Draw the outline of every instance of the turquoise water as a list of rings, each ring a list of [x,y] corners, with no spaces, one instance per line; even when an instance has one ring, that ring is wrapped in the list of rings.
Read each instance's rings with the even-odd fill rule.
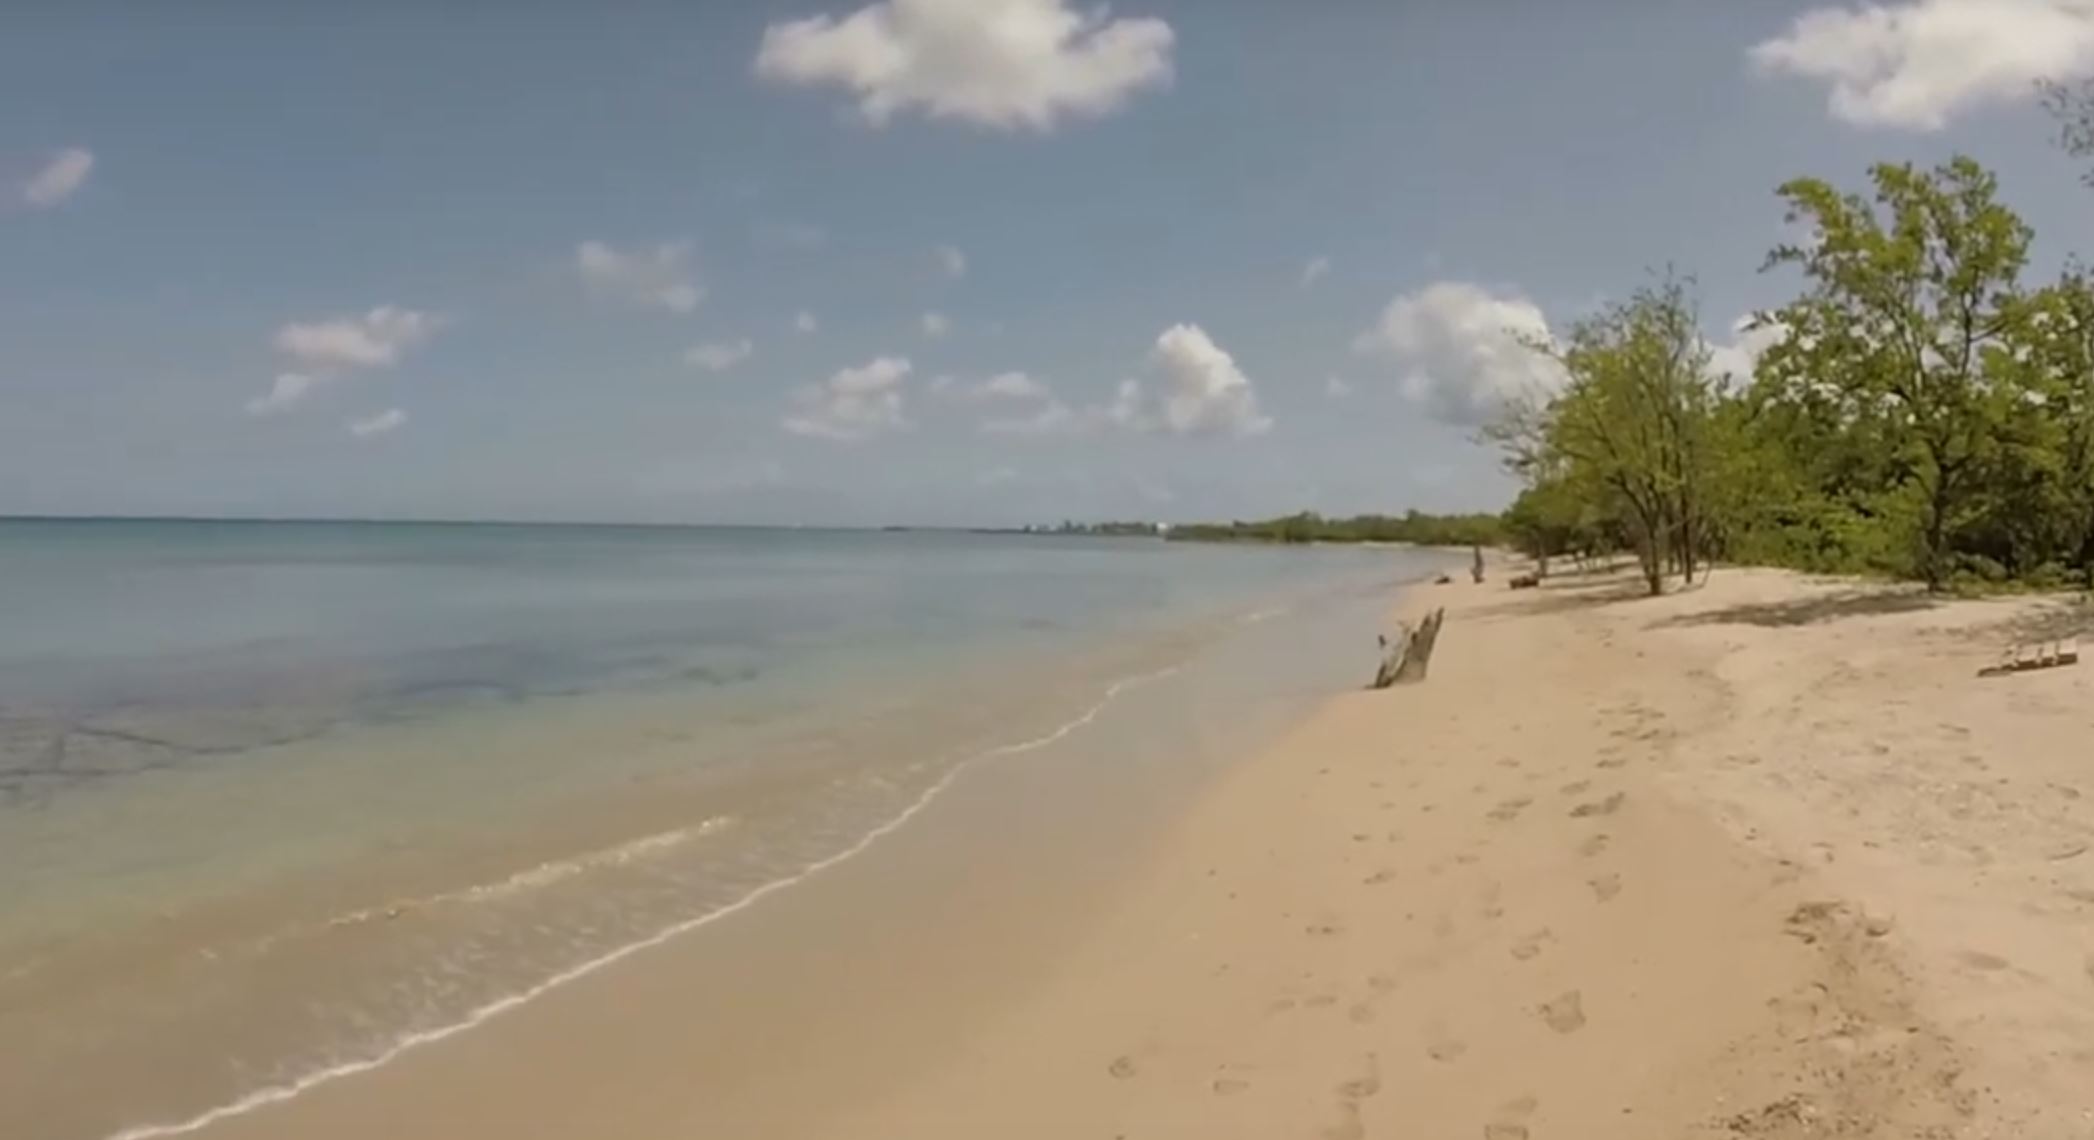
[[[984,761],[1131,763],[1137,749],[1194,754],[1372,670],[1370,635],[1393,585],[1451,560],[1410,550],[1222,548],[1157,542],[959,533],[352,523],[0,521],[0,1015],[0,1135],[72,1137],[179,1135],[211,1112],[375,1063],[644,945],[709,921],[857,851],[926,808],[969,764]]]

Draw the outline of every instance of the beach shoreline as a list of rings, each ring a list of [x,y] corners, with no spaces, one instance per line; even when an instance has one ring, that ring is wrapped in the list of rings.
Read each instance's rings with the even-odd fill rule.
[[[2075,761],[2094,697],[2078,669],[1980,682],[2001,638],[2059,616],[2046,601],[1942,602],[1892,587],[1727,568],[1691,591],[1643,600],[1624,576],[1561,579],[1514,594],[1496,565],[1487,584],[1409,587],[1400,615],[1446,605],[1448,626],[1423,686],[1335,694],[1223,767],[1187,801],[1140,791],[1126,773],[1011,764],[957,781],[934,809],[868,851],[714,925],[566,986],[498,1020],[375,1069],[182,1132],[199,1136],[637,1137],[682,1134],[811,1137],[1319,1136],[1928,1137],[2059,1134],[2094,1109],[2094,864],[2081,840],[2094,826]]]

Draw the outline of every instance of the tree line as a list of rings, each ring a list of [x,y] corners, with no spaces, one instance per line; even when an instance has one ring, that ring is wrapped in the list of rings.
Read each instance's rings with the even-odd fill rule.
[[[1556,336],[1527,343],[1555,362],[1561,386],[1517,396],[1486,431],[1524,487],[1501,521],[1508,539],[1539,559],[1631,550],[1652,593],[1718,559],[1917,578],[1933,589],[2006,583],[2094,585],[2094,275],[2075,261],[2052,281],[2027,278],[2033,230],[1998,198],[1996,177],[1967,157],[1932,167],[1878,164],[1859,193],[1806,178],[1779,187],[1796,240],[1771,250],[1765,268],[1795,271],[1803,286],[1796,298],[1751,319],[1771,342],[1747,376],[1722,373],[1702,332],[1692,281],[1670,271]]]
[[[1495,546],[1505,540],[1502,516],[1494,513],[1435,515],[1412,510],[1400,516],[1362,515],[1345,518],[1330,518],[1308,511],[1266,520],[1184,524],[1169,528],[1166,537],[1182,541],[1225,541],[1281,543],[1285,544],[1385,542],[1432,546]]]

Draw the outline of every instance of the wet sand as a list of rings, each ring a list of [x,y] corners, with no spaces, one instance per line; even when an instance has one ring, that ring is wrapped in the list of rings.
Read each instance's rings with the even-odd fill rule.
[[[1641,600],[1626,579],[1565,580],[1528,594],[1464,584],[1416,591],[1409,602],[1451,609],[1431,679],[1420,688],[1339,695],[1156,826],[1163,796],[1120,774],[1013,765],[983,771],[878,847],[723,920],[389,1065],[193,1132],[206,1137],[959,1137],[1759,1137],[1953,1137],[2076,1135],[2094,1112],[2094,665],[1980,680],[2015,631],[2062,619],[2043,601],[1934,603],[1905,593],[1767,572],[1721,571],[1704,588]]]

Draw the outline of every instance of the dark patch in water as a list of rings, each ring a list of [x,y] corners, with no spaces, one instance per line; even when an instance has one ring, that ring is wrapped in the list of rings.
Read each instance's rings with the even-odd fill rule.
[[[714,666],[702,665],[683,669],[680,675],[685,679],[722,687],[752,682],[760,676],[760,670],[752,666]]]

